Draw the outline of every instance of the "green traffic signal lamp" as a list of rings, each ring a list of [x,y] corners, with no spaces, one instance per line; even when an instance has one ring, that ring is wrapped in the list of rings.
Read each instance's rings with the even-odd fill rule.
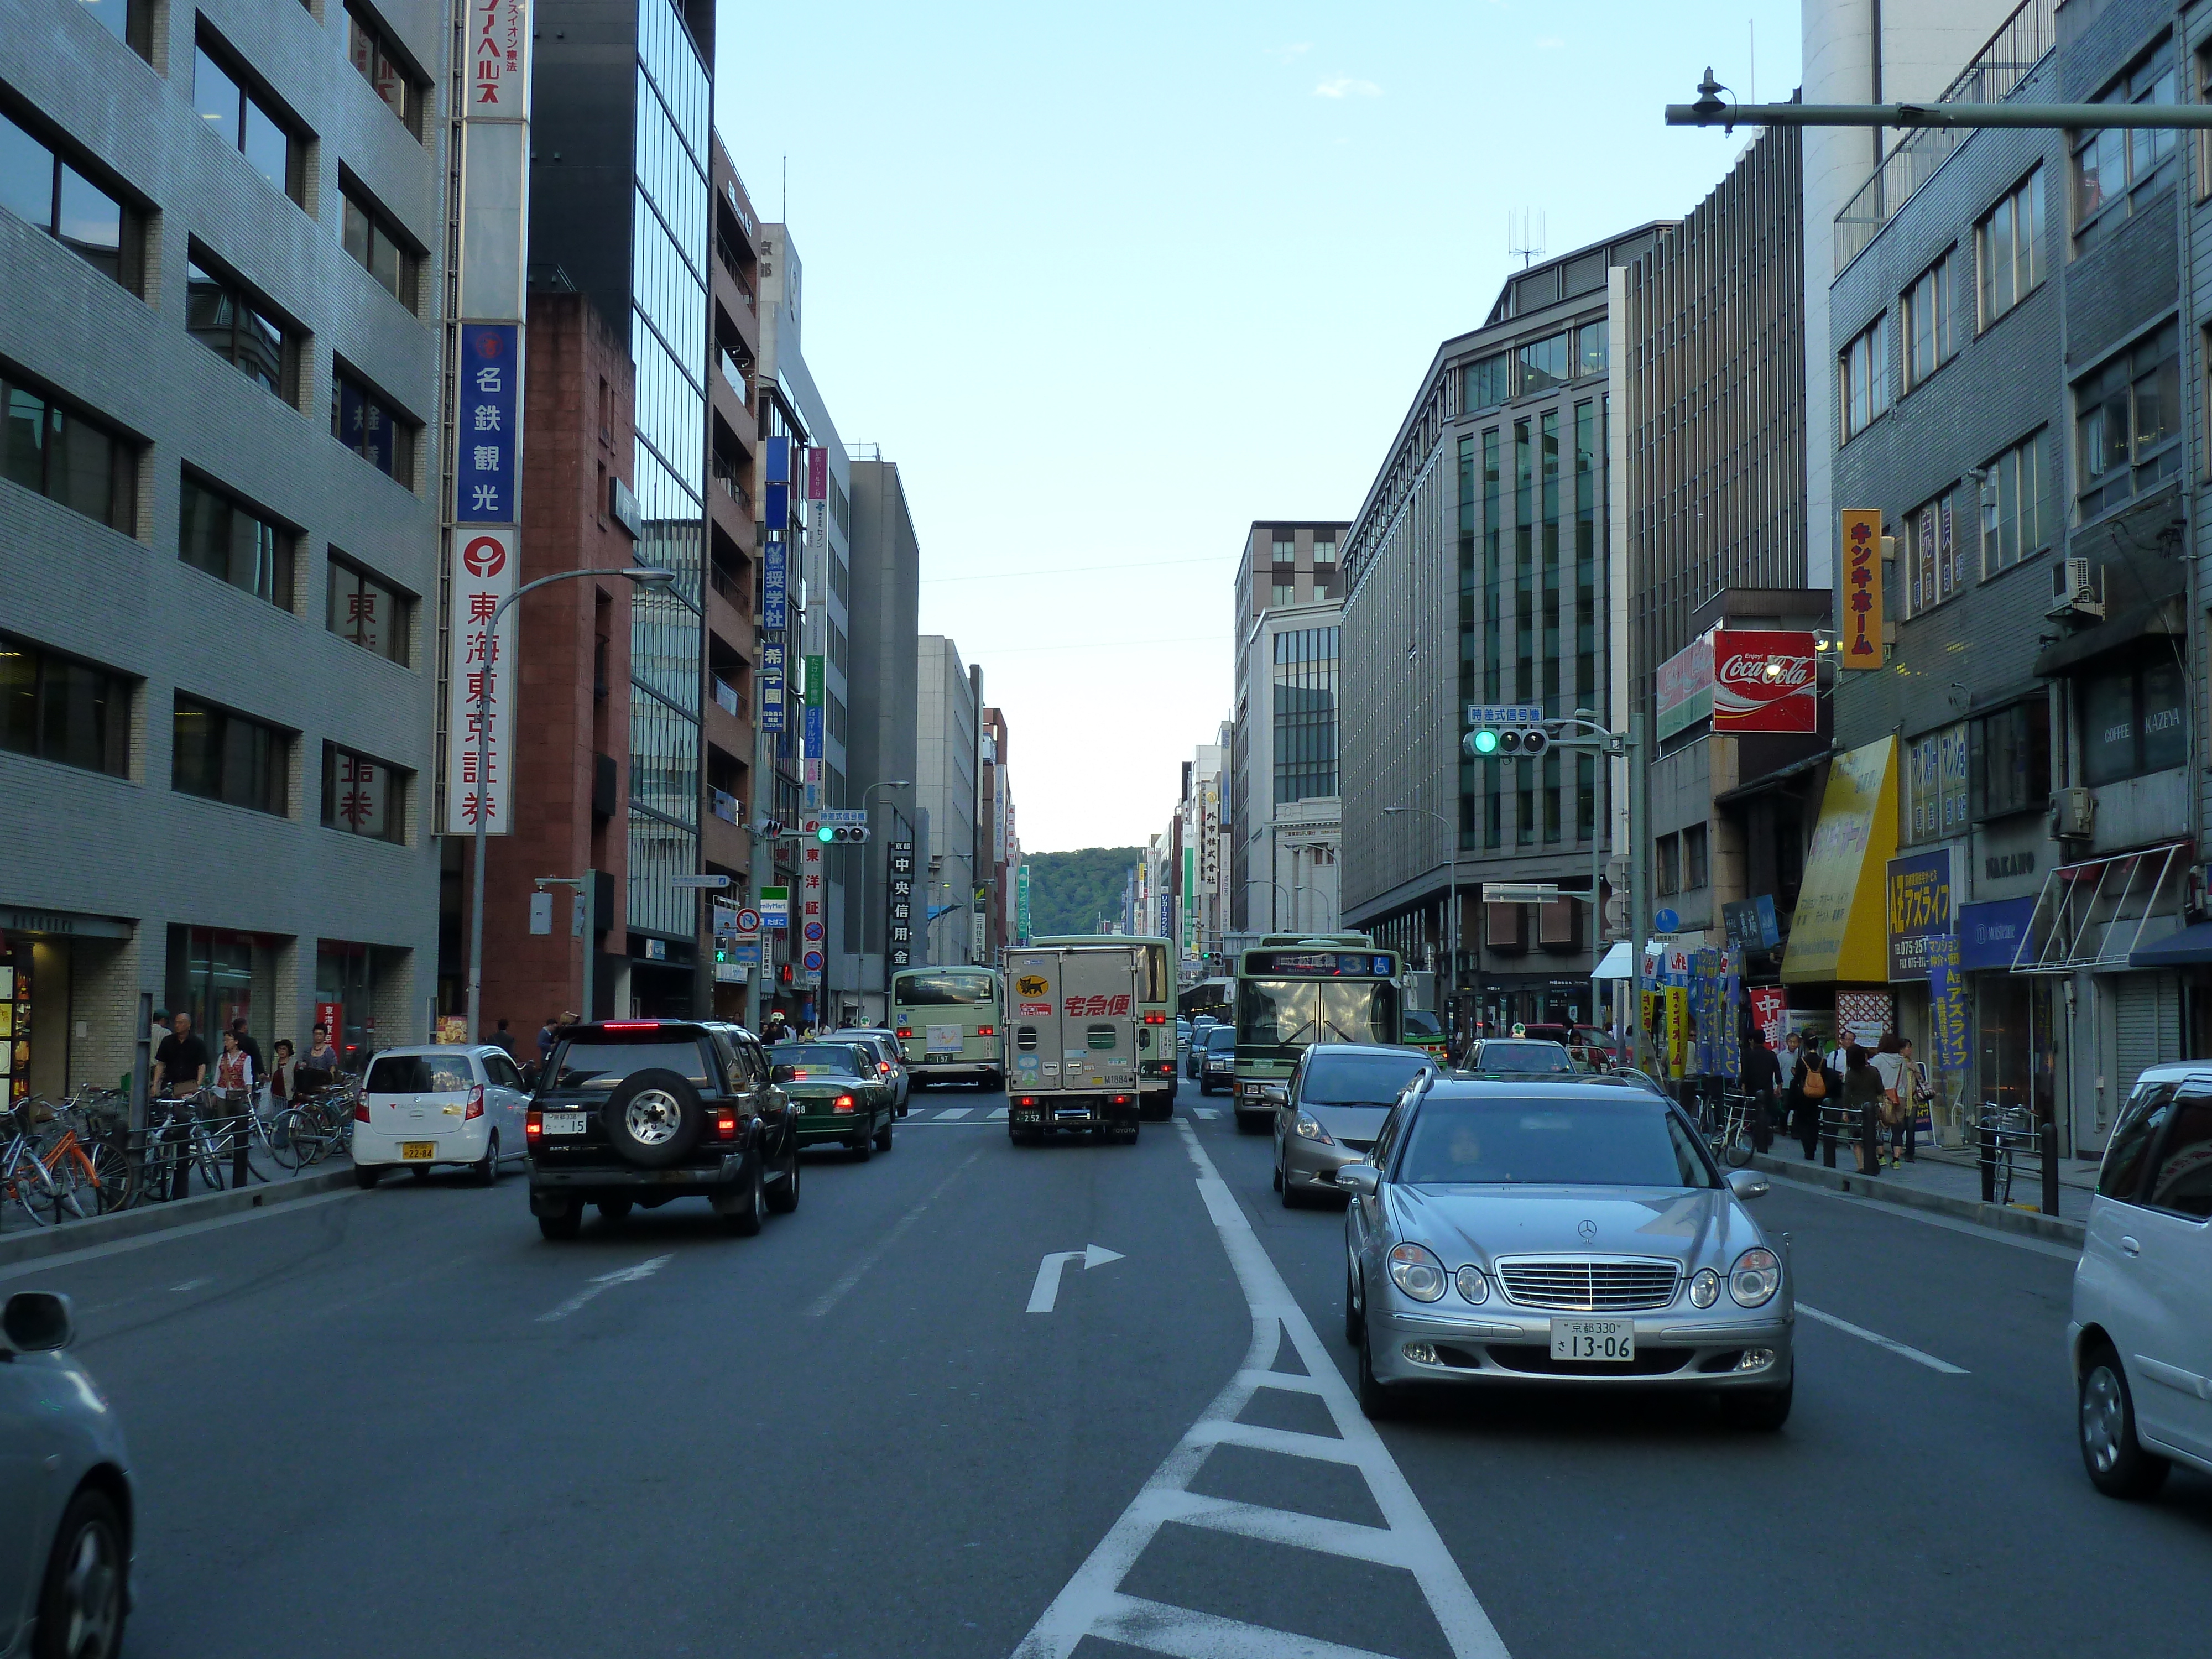
[[[834,843],[837,836],[836,827],[825,823],[818,825],[816,833],[817,841],[825,845]]]
[[[1500,746],[1500,735],[1498,731],[1489,728],[1480,728],[1471,733],[1468,742],[1471,751],[1480,758],[1496,755]]]

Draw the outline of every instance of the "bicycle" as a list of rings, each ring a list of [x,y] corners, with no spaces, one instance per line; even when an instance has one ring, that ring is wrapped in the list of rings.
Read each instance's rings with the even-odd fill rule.
[[[52,1116],[52,1108],[41,1097],[29,1097],[4,1110],[13,1131],[0,1155],[0,1213],[18,1208],[33,1225],[44,1227],[58,1212],[59,1196],[53,1174],[39,1155],[36,1130]]]
[[[166,1200],[185,1196],[191,1170],[197,1169],[210,1192],[225,1188],[224,1148],[218,1146],[211,1131],[216,1121],[208,1112],[214,1091],[204,1089],[191,1096],[157,1099],[150,1103],[144,1168],[147,1197]]]
[[[2039,1139],[2033,1112],[2026,1106],[2002,1107],[1993,1102],[1984,1102],[1981,1124],[1987,1137],[1990,1158],[1995,1171],[1995,1202],[2008,1206],[2014,1170],[2014,1149]]]
[[[349,1084],[332,1084],[302,1098],[276,1117],[280,1137],[295,1159],[290,1167],[305,1168],[331,1154],[349,1152],[355,1107],[354,1092]]]
[[[1723,1160],[1733,1169],[1747,1166],[1754,1152],[1751,1115],[1755,1098],[1751,1094],[1728,1090],[1723,1094],[1723,1104],[1714,1143]]]

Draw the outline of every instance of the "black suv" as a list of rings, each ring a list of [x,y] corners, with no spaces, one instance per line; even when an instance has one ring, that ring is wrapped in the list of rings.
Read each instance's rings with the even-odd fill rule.
[[[626,1020],[564,1027],[541,1075],[526,1119],[530,1203],[546,1238],[576,1237],[588,1201],[610,1222],[619,1222],[636,1204],[653,1208],[678,1197],[708,1196],[730,1232],[750,1236],[761,1231],[766,1212],[793,1211],[799,1197],[797,1115],[782,1085],[791,1079],[791,1067],[773,1066],[756,1038],[739,1026],[715,1022]]]

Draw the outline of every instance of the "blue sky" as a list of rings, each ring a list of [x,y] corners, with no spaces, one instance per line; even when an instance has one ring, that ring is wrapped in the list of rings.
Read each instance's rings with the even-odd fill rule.
[[[1747,94],[1754,61],[1759,95],[1784,99],[1798,79],[1798,7],[1781,3],[1268,5],[1136,3],[1088,9],[876,3],[721,10],[717,122],[763,216],[789,222],[805,267],[805,354],[842,434],[900,463],[922,548],[921,629],[951,635],[1006,714],[1019,830],[1030,850],[1136,843],[1167,822],[1182,762],[1230,711],[1231,578],[1251,520],[1352,516],[1439,340],[1480,324],[1507,271],[1508,211],[1535,210],[1553,253],[1692,206],[1725,172],[1747,138],[1664,128],[1661,106],[1688,99],[1705,65]]]

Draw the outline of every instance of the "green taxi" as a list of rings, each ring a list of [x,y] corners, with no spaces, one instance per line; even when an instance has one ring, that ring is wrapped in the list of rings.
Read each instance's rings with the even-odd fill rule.
[[[799,1147],[834,1144],[845,1146],[857,1161],[866,1161],[874,1152],[891,1150],[896,1109],[896,1085],[881,1075],[878,1055],[867,1045],[824,1039],[773,1045],[768,1052],[774,1066],[792,1068],[783,1088],[798,1113],[798,1136]]]

